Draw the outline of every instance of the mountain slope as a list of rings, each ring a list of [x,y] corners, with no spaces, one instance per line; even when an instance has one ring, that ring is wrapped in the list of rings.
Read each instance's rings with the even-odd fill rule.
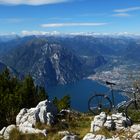
[[[32,36],[22,37],[12,41],[4,43],[4,47],[7,53],[0,51],[2,55],[1,54],[1,59],[3,63],[9,66],[13,67],[19,72],[25,75],[30,73],[34,78],[37,84],[48,86],[51,86],[59,84],[64,84],[68,83],[73,82],[94,73],[95,69],[107,63],[106,67],[115,63],[117,65],[121,64],[126,61],[131,60],[135,61],[135,62],[140,60],[139,55],[139,39],[135,38],[103,36],[93,37],[95,36],[85,36],[80,35],[76,36]],[[1,45],[0,48],[1,51]]]
[[[47,38],[41,37],[34,37],[34,36],[27,39],[23,38],[22,37],[22,41],[17,41],[22,43],[15,44],[18,45],[15,47],[9,52],[1,58],[3,62],[9,66],[13,67],[19,72],[25,75],[27,74],[31,74],[35,80],[36,83],[40,85],[44,85],[45,87],[49,86],[53,86],[59,84],[64,84],[76,81],[92,73],[94,73],[94,69],[106,63],[106,62],[102,56],[92,54],[92,56],[83,57],[83,56],[76,54],[72,49],[67,46],[64,46],[64,45],[60,43],[62,42],[56,43],[56,41],[51,41]]]
[[[0,72],[2,72],[5,68],[6,70],[7,66],[1,62],[0,63]]]
[[[133,43],[132,45],[126,48],[126,53],[124,57],[125,57],[125,59],[134,61],[135,62],[140,62],[140,44],[138,43]]]

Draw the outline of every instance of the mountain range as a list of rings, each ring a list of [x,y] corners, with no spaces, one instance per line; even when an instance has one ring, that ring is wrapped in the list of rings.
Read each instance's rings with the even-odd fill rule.
[[[59,35],[55,36],[43,35],[36,35],[31,36],[26,36],[22,37],[18,36],[9,37],[0,37],[0,70],[7,66],[12,68],[19,73],[23,75],[31,74],[37,84],[47,87],[74,82],[95,73],[96,69],[103,66],[107,66],[111,63],[114,58],[122,61],[135,61],[139,62],[140,58],[139,52],[140,48],[140,37],[120,36],[111,36],[105,35],[107,36],[100,35],[96,36],[92,35],[62,35],[64,36]]]

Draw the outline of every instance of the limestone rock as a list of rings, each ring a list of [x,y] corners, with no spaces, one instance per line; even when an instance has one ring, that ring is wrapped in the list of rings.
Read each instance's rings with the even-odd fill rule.
[[[132,138],[135,140],[140,140],[140,132],[138,132],[134,134]]]
[[[115,130],[116,125],[115,122],[111,119],[107,119],[105,123],[104,122],[104,127],[108,129],[109,130]]]
[[[54,117],[57,113],[57,109],[53,103],[50,101],[46,100],[41,102],[35,107],[36,108],[26,109],[25,108],[20,111],[16,118],[16,122],[17,126],[21,125],[22,123],[22,126],[29,127],[33,127],[35,126],[37,122],[39,122],[43,124],[47,124],[46,123],[50,125],[54,122]]]
[[[62,136],[65,136],[70,134],[70,132],[68,131],[59,131],[58,134]]]
[[[101,112],[100,115],[95,116],[93,121],[91,123],[91,127],[90,132],[94,132],[98,131],[102,128],[104,123],[105,123],[106,119],[106,114],[103,112]]]
[[[90,133],[88,133],[88,135],[87,133],[83,139],[84,140],[106,140],[105,136],[103,135],[97,135]]]
[[[139,132],[140,132],[140,124],[135,124],[131,126],[130,129],[131,132],[136,132],[134,133]]]
[[[9,139],[9,136],[12,130],[17,128],[16,127],[15,125],[9,125],[5,130],[3,134],[4,139]]]
[[[100,113],[99,115],[95,116],[93,121],[91,123],[91,127],[90,132],[95,132],[100,130],[104,127],[108,129],[109,130],[116,130],[114,129],[119,130],[124,129],[129,126],[131,125],[131,120],[128,119],[121,113],[112,114],[111,116],[107,116],[104,112]]]
[[[6,126],[5,128],[4,126],[0,132],[0,135],[3,135],[5,130],[6,130]]]
[[[44,134],[42,135],[47,136],[47,132],[46,129],[42,130],[29,127],[22,126],[18,126],[20,127],[18,128],[21,133],[26,134]]]

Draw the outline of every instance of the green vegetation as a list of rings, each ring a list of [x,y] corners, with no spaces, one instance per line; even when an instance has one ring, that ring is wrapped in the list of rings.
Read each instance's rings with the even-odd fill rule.
[[[2,73],[0,75],[0,129],[4,126],[15,123],[16,117],[16,116],[19,112],[21,108],[30,108],[36,106],[38,102],[39,102],[48,98],[47,94],[44,88],[39,86],[35,85],[33,80],[31,76],[27,75],[23,80],[19,80],[18,78],[13,76],[10,74],[8,69],[7,69]],[[45,124],[40,124],[39,122],[36,126],[36,128],[41,129],[46,129],[48,133],[46,137],[41,134],[23,134],[21,133],[16,129],[13,130],[10,135],[10,140],[60,140],[63,136],[59,135],[58,132],[61,131],[68,131],[75,134],[81,139],[90,131],[90,126],[91,122],[93,119],[93,115],[89,113],[84,113],[74,112],[74,111],[69,114],[64,117],[66,118],[58,118],[57,122],[53,126],[49,126]],[[129,131],[127,132],[123,130],[117,131],[110,131],[104,128],[101,128],[103,129],[99,131],[94,134],[101,134],[109,138],[113,136],[118,136],[122,139],[126,137],[131,139],[133,135],[133,133]],[[60,99],[56,97],[54,98],[53,103],[57,106],[59,111],[63,109],[69,109],[71,103],[70,96],[67,95]],[[137,117],[135,110],[134,110],[130,108],[130,113],[134,118],[138,120],[139,118],[139,113]],[[64,121],[61,120],[66,120]]]
[[[8,69],[5,70],[5,71],[0,74],[0,128],[2,128],[4,126],[15,123],[16,117],[16,116],[22,108],[30,108],[36,106],[39,101],[44,100],[48,97],[43,87],[39,87],[35,85],[31,76],[30,75],[26,76],[23,80],[19,80],[18,78],[11,75]]]
[[[70,108],[71,100],[70,102],[70,97],[71,96],[67,95],[65,96],[61,99],[59,99],[56,97],[54,98],[53,103],[57,106],[59,111],[63,110],[61,109],[66,109]]]
[[[95,134],[97,135],[100,134],[98,135],[103,135],[108,138],[112,138],[112,136],[115,137],[119,137],[120,139],[121,140],[126,140],[127,137],[128,140],[132,140],[132,135],[133,137],[134,133],[128,130],[128,131],[122,129],[122,130],[111,131],[106,129],[107,128],[102,128],[102,129],[96,132]]]
[[[41,134],[23,134],[21,133],[16,129],[13,130],[10,135],[10,140],[61,140],[63,136],[58,134],[59,131],[70,131],[68,132],[73,133],[77,135],[78,135],[79,139],[80,140],[89,132],[90,128],[90,124],[92,119],[93,119],[91,115],[82,113],[71,113],[70,115],[70,119],[66,119],[66,122],[62,122],[60,121],[54,125],[53,126],[49,126],[44,124],[37,124],[36,128],[42,129],[46,129],[48,133],[47,132],[47,137],[46,137]],[[65,125],[66,125],[67,123],[68,127],[61,127]]]

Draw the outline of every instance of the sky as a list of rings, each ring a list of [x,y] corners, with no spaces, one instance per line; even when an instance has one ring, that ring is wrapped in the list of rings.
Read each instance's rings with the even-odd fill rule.
[[[107,33],[120,33],[126,32],[131,33],[140,34],[140,0],[0,0],[0,34],[45,34],[46,32],[59,33],[57,32],[70,33],[86,32]]]

